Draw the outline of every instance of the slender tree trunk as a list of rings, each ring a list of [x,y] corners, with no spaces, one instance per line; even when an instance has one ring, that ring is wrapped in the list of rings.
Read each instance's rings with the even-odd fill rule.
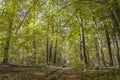
[[[52,48],[53,42],[51,40],[50,49],[49,60],[51,63],[52,59]]]
[[[58,40],[56,39],[55,47],[54,56],[54,64],[56,64],[57,60],[57,48]]]
[[[8,24],[11,25],[9,27],[7,36],[5,40],[5,43],[3,56],[3,64],[8,64],[8,58],[10,46],[11,37],[12,27],[12,23]]]
[[[113,66],[113,60],[111,48],[111,44],[109,35],[107,30],[105,30],[106,37],[108,49],[109,60],[110,66]]]
[[[36,46],[36,42],[35,35],[33,35],[33,39],[34,37],[33,42],[33,51],[35,63],[36,65],[37,57]]]
[[[52,51],[53,43],[52,39],[50,45],[50,50],[49,59],[50,63],[52,60]],[[54,28],[52,28],[52,36],[53,34]]]
[[[106,67],[104,54],[102,44],[100,38],[98,38],[99,48],[100,46],[101,58],[102,56],[101,60],[102,59],[103,66]]]
[[[88,65],[91,65],[90,56],[89,50],[86,49],[87,58],[88,62]]]
[[[96,53],[96,55],[97,67],[101,66],[100,65],[100,58],[98,46],[96,41],[95,45]]]
[[[11,38],[9,34],[9,37],[6,38],[4,50],[3,60],[3,64],[8,64],[8,56],[10,43],[10,38]]]
[[[102,46],[100,50],[102,55],[102,60],[104,67],[106,67],[104,54]]]
[[[84,63],[86,66],[88,63],[87,58],[85,45],[84,32],[83,27],[81,27],[81,34],[82,38],[81,36],[82,44],[82,52]]]
[[[80,36],[80,60],[83,60],[82,51],[82,46],[81,35]],[[80,32],[80,34],[81,34],[81,33]]]
[[[80,29],[81,37],[81,47],[82,55],[84,63],[85,66],[89,64],[88,63],[86,52],[85,42],[84,33],[83,22],[81,17],[79,17],[78,21],[80,25]]]
[[[47,38],[46,47],[46,64],[48,64],[48,60],[49,48],[49,38]]]
[[[77,45],[75,41],[74,44],[74,50],[76,53],[75,54],[75,58],[78,60],[80,60],[79,56],[77,52],[78,52],[77,49]]]
[[[119,68],[120,68],[120,58],[119,47],[117,38],[117,34],[115,37],[116,50],[117,55],[115,56],[117,56],[117,60]]]
[[[104,68],[106,66],[105,62],[105,58],[103,50],[102,43],[99,37],[98,36],[98,41],[99,45],[102,58],[101,57]]]
[[[102,43],[98,34],[97,33],[98,38],[98,42],[100,49],[101,55],[101,59],[104,67],[106,67],[104,54]]]

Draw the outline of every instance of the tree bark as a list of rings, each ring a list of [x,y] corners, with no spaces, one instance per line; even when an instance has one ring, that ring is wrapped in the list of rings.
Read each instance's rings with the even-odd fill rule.
[[[48,60],[49,48],[49,38],[47,38],[46,43],[46,63],[48,66]]]
[[[34,34],[33,36],[33,52],[35,63],[36,65],[37,58],[36,45],[36,39]]]
[[[7,34],[7,36],[5,40],[5,43],[3,55],[3,64],[8,64],[8,58],[10,46],[11,39],[12,27],[12,23],[10,21],[9,28]]]
[[[117,55],[117,60],[119,68],[120,68],[120,58],[119,47],[117,38],[117,34],[115,37],[116,50],[116,55],[117,53],[116,57]]]
[[[98,41],[99,45],[102,58],[101,57],[103,65],[105,67],[106,67],[104,54],[102,44],[100,38],[98,36]]]
[[[107,42],[108,50],[109,59],[110,67],[114,66],[113,65],[113,60],[111,48],[111,44],[109,35],[107,30],[105,29],[106,38]]]
[[[52,48],[53,42],[51,40],[50,49],[49,60],[51,63],[52,59]]]
[[[49,60],[51,63],[52,60],[52,52],[53,46],[53,42],[51,39],[50,48]],[[53,34],[54,28],[52,28],[52,36]]]
[[[100,65],[100,60],[99,49],[97,43],[98,42],[95,43],[96,55],[97,67],[101,66]]]
[[[55,47],[54,56],[54,64],[56,64],[57,60],[57,48],[58,40],[56,39]]]
[[[79,17],[78,21],[80,26],[81,39],[81,50],[83,61],[85,66],[89,64],[88,63],[87,57],[85,44],[84,31],[83,24],[82,17]]]
[[[82,46],[81,35],[80,36],[80,52],[81,50],[80,55],[80,60],[83,60],[82,51]],[[80,34],[81,34],[81,33],[80,32]]]
[[[104,54],[102,44],[100,38],[98,36],[98,41],[99,45],[102,58],[101,57],[103,65],[105,67],[106,67]]]

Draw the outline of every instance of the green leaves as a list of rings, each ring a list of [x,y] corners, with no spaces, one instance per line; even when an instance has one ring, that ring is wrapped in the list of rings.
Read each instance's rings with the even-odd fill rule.
[[[111,18],[111,11],[108,9],[113,8],[113,10],[118,1],[114,0],[106,0],[108,1],[106,4],[104,0],[98,1],[100,0],[0,0],[0,36],[1,34],[0,41],[0,48],[2,52],[3,50],[3,42],[5,42],[5,40],[10,34],[11,38],[11,42],[10,45],[11,45],[10,49],[10,53],[15,53],[16,55],[14,56],[22,58],[19,60],[21,61],[23,57],[26,58],[30,57],[34,57],[34,53],[32,52],[36,51],[36,55],[40,55],[38,57],[38,62],[41,58],[44,60],[40,60],[44,62],[46,50],[46,40],[48,37],[48,44],[49,46],[52,40],[53,44],[53,52],[54,50],[56,38],[58,40],[58,44],[57,48],[58,52],[56,53],[60,54],[59,53],[65,56],[67,56],[71,62],[74,61],[75,65],[81,66],[82,63],[80,62],[75,63],[75,61],[80,59],[75,57],[76,55],[80,56],[80,38],[81,32],[80,34],[81,28],[79,28],[83,25],[84,32],[86,44],[85,46],[90,54],[91,61],[94,59],[92,59],[95,55],[95,46],[94,46],[97,42],[98,37],[96,34],[98,33],[100,40],[101,38],[104,43],[103,44],[103,49],[107,49],[105,39],[105,35],[104,30],[107,29],[111,39],[116,34],[113,30],[113,21]],[[80,16],[84,19],[82,20],[83,24],[82,25],[77,22],[79,16]],[[14,54],[10,54],[12,58]],[[17,55],[22,53],[23,53],[23,54],[18,56]],[[120,6],[119,2],[117,6]],[[108,50],[104,50],[105,53]],[[33,48],[34,45],[36,49]],[[95,18],[95,21],[92,19]],[[25,55],[26,56],[23,56],[24,53]]]

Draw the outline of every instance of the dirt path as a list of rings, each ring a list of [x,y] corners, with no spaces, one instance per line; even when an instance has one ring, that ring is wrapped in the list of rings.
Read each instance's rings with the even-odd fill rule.
[[[20,80],[57,80],[61,78],[67,70],[70,70],[70,68],[55,67],[50,67],[38,68],[34,67],[36,68],[32,67],[0,67],[0,80],[10,80],[8,79],[13,80],[17,80],[15,79]]]
[[[6,66],[2,67],[0,65],[0,80],[97,80],[95,79],[100,80],[111,80],[111,78],[116,78],[116,74],[119,75],[118,78],[120,75],[120,70],[113,71],[115,72],[113,73],[114,72],[109,71],[109,72],[104,71],[103,73],[103,71],[95,72],[88,71],[84,72],[79,70],[75,70],[70,68],[54,67],[53,66],[41,67],[4,67]],[[118,79],[119,80],[120,80],[120,78]],[[114,74],[114,77],[113,75]],[[104,76],[105,75],[107,76]]]

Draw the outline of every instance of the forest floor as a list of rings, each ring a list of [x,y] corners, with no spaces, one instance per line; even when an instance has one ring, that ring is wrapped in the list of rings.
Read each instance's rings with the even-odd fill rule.
[[[67,67],[64,68],[60,67],[49,66],[43,67],[27,67],[23,66],[25,67],[13,66],[0,66],[0,80],[120,80],[120,69],[106,69],[94,70],[90,69],[92,70],[87,70],[77,69],[77,70]]]

